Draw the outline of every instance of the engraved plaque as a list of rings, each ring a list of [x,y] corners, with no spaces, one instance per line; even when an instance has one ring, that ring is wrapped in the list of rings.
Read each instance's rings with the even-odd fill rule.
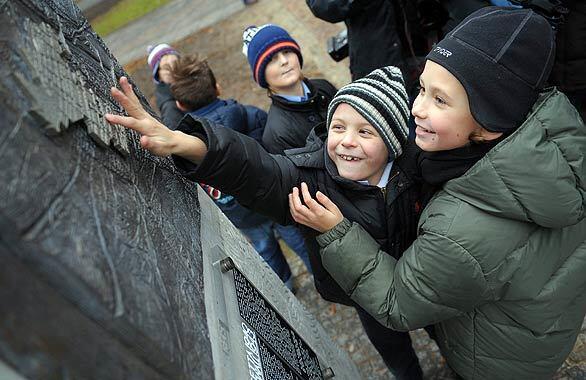
[[[315,380],[323,379],[317,356],[293,329],[239,270],[235,267],[233,274],[240,315],[244,321],[243,329],[249,329],[245,336],[254,334],[260,348],[260,356],[266,379],[276,379],[275,374],[287,374],[286,378]]]

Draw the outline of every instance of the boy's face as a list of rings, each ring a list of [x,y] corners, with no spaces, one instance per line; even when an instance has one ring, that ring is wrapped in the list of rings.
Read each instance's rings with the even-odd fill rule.
[[[281,50],[275,54],[267,65],[265,71],[265,78],[271,90],[276,93],[283,93],[288,91],[298,85],[302,78],[302,75],[299,60],[297,54],[291,50]]]
[[[388,150],[382,138],[374,127],[359,113],[351,106],[345,103],[340,103],[334,112],[328,132],[327,145],[327,153],[338,169],[340,176],[352,180],[366,180],[372,185],[378,184],[388,160]]]
[[[468,145],[471,135],[483,133],[483,129],[475,120],[471,114],[467,95],[465,90],[457,78],[441,65],[428,60],[420,77],[421,89],[413,105],[412,112],[417,126],[415,143],[424,151],[440,151],[453,149]]]

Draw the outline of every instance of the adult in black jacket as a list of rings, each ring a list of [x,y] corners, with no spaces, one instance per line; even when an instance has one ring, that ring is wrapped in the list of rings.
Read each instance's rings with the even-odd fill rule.
[[[396,10],[391,0],[306,0],[307,4],[315,16],[325,21],[332,23],[344,22],[347,26],[350,63],[350,70],[353,81],[363,77],[375,69],[390,65],[398,66],[406,75],[400,38],[398,32]]]
[[[336,89],[331,83],[326,80],[320,79],[305,79],[303,81],[310,91],[310,94],[307,100],[300,102],[294,102],[275,94],[270,95],[272,103],[268,112],[267,123],[266,125],[271,127],[265,129],[262,139],[264,145],[268,152],[276,154],[284,154],[284,151],[288,149],[304,147],[308,136],[312,129],[318,124],[326,121],[327,110],[329,103],[335,94]]]
[[[583,119],[586,119],[586,2],[582,0],[564,0],[563,3],[568,8],[569,12],[559,30],[556,39],[556,58],[550,79],[551,83],[559,87],[568,96],[570,100],[579,111]]]

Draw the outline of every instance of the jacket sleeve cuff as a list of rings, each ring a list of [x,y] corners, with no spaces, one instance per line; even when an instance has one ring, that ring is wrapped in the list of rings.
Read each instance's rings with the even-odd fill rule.
[[[179,124],[177,130],[186,134],[197,137],[202,140],[208,149],[208,153],[210,150],[210,135],[207,130],[204,121],[199,119],[194,118],[189,115],[186,115]],[[209,155],[207,153],[203,161],[198,165],[177,155],[172,155],[173,162],[180,174],[187,178],[195,181],[199,181],[201,176],[201,172],[205,172],[205,168],[209,165]]]
[[[321,248],[327,247],[331,243],[336,240],[343,238],[346,233],[348,232],[352,225],[352,223],[345,217],[341,222],[328,231],[322,234],[317,236],[316,239]]]

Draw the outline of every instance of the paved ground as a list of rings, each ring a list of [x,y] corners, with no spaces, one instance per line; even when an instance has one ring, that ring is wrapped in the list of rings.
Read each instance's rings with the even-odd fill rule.
[[[176,5],[187,3],[182,0],[177,0],[158,14],[165,15],[160,21],[154,13],[119,32],[114,40],[123,38],[130,40],[140,37],[142,42],[133,42],[134,50],[126,54],[139,59],[127,64],[126,69],[147,97],[154,104],[152,84],[144,55],[146,45],[158,42],[171,42],[183,52],[197,52],[207,57],[224,91],[224,97],[233,97],[244,103],[253,104],[266,109],[268,105],[267,93],[253,83],[247,62],[241,51],[241,33],[244,27],[253,24],[275,23],[281,25],[291,32],[301,45],[305,61],[303,71],[307,77],[325,77],[338,87],[350,81],[346,62],[334,63],[325,52],[325,39],[341,29],[343,25],[331,25],[315,19],[301,0],[260,0],[257,4],[243,8],[236,12],[227,11],[215,21],[180,40],[167,30],[187,20],[194,21],[199,13],[191,13]],[[359,368],[364,379],[393,379],[368,341],[353,310],[339,305],[334,308],[319,297],[315,290],[311,279],[300,260],[292,255],[288,255],[295,275],[298,288],[297,297],[320,321],[336,342],[345,349]],[[453,379],[436,346],[423,331],[416,331],[411,334],[426,377],[430,379]],[[584,325],[574,351],[554,379],[586,379],[586,325]],[[218,0],[237,8],[240,0]],[[116,47],[112,42],[111,49],[116,52]],[[200,0],[195,0],[191,3],[205,3]],[[151,38],[141,38],[150,33]]]
[[[241,0],[176,0],[149,13],[139,20],[131,23],[122,29],[107,36],[105,42],[121,63],[125,64],[144,55],[146,46],[164,39],[168,41],[177,41],[207,26],[212,25],[240,10],[244,7]]]

